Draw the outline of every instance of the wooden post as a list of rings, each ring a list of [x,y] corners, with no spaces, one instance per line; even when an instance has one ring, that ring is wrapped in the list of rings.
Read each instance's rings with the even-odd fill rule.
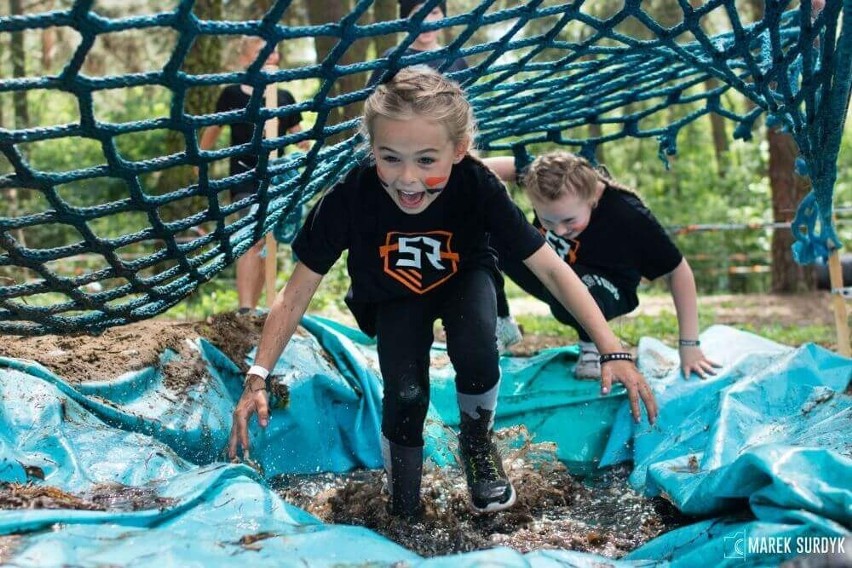
[[[266,298],[267,307],[271,308],[275,298],[276,294],[277,254],[277,245],[272,230],[266,234],[265,241],[265,247],[266,253],[264,266]],[[278,108],[277,93],[277,85],[274,83],[268,83],[265,89],[265,107],[272,109]],[[270,118],[265,122],[264,129],[265,138],[269,140],[278,136],[278,118]],[[275,152],[273,149],[269,157],[270,161],[274,158]],[[277,67],[275,67],[267,70],[277,70]]]
[[[840,257],[838,249],[833,249],[829,256],[828,263],[830,286],[832,293],[832,298],[837,335],[838,351],[841,355],[848,357],[852,356],[852,346],[850,346],[850,332],[848,323],[847,308],[844,297],[840,292],[844,286],[842,268]]]

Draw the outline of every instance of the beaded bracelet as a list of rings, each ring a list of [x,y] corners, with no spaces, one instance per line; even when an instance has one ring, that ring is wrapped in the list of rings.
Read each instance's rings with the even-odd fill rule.
[[[700,340],[679,339],[679,343],[678,341],[680,347],[696,347],[700,346]]]
[[[633,357],[630,353],[622,352],[615,352],[611,353],[601,354],[599,358],[599,363],[602,365],[608,362],[613,361],[620,360],[633,361]]]

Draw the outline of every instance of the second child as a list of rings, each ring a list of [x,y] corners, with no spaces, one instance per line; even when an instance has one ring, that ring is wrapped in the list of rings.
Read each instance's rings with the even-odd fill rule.
[[[565,151],[555,151],[536,157],[521,181],[535,212],[534,222],[558,256],[579,275],[607,320],[629,313],[638,306],[637,288],[642,277],[652,280],[664,276],[670,287],[677,315],[679,331],[679,352],[683,376],[688,378],[693,372],[702,378],[714,373],[718,365],[707,358],[700,347],[696,285],[690,266],[663,228],[633,190],[609,178],[583,158]],[[526,292],[548,304],[556,320],[577,330],[580,338],[580,358],[575,368],[575,376],[580,379],[601,379],[600,351],[583,326],[525,265],[506,254],[511,246],[498,234],[493,240],[503,272]],[[487,158],[484,162],[506,181],[514,180],[516,175],[513,158]],[[501,288],[498,292],[498,315],[503,322],[510,321],[509,307]]]

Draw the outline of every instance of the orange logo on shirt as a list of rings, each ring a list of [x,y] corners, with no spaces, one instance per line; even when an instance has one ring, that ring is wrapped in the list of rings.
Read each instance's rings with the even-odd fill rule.
[[[422,294],[440,285],[458,271],[459,255],[451,250],[452,233],[445,231],[432,231],[424,233],[409,233],[389,232],[386,236],[386,243],[380,247],[379,254],[384,260],[384,272],[418,294]]]
[[[575,239],[566,239],[557,235],[554,233],[543,228],[539,228],[539,232],[544,236],[545,240],[561,259],[572,265],[576,263],[578,250],[580,245],[579,241]]]

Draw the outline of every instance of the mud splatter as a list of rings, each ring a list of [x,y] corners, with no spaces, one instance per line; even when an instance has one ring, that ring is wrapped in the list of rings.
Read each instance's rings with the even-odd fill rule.
[[[425,557],[430,557],[507,546],[524,553],[543,548],[579,550],[619,558],[660,534],[691,521],[661,499],[649,500],[634,492],[627,483],[629,472],[625,467],[608,470],[593,480],[582,481],[570,475],[556,458],[552,445],[532,444],[527,440],[520,448],[503,452],[505,466],[518,494],[516,505],[509,510],[490,515],[475,514],[469,509],[465,478],[458,469],[427,466],[424,473],[422,491],[425,513],[415,524],[388,515],[384,473],[380,471],[358,471],[343,475],[291,476],[274,479],[272,484],[284,499],[327,522],[365,526]]]
[[[241,371],[245,372],[249,369],[245,362],[246,354],[258,343],[266,316],[257,316],[253,315],[241,316],[233,312],[229,312],[210,317],[196,328],[196,333],[206,338],[240,367]]]
[[[154,485],[134,487],[116,483],[98,484],[79,496],[52,486],[31,484],[0,483],[0,509],[60,509],[102,511],[136,511],[150,509],[162,509],[172,504],[175,500],[159,496]]]
[[[105,510],[112,511],[129,512],[154,509],[162,510],[172,505],[176,500],[160,496],[157,491],[158,487],[155,483],[142,486],[128,486],[116,483],[97,484],[83,494],[85,499],[100,506]]]
[[[61,509],[84,510],[105,510],[105,507],[52,486],[11,483],[0,483],[0,509]]]
[[[5,536],[0,536],[0,565],[6,565],[15,555],[22,543],[23,538],[19,535],[9,535]]]
[[[195,349],[183,342],[177,349],[178,357],[174,358],[162,367],[163,385],[175,393],[184,394],[194,386],[209,378],[207,367],[203,359]]]

